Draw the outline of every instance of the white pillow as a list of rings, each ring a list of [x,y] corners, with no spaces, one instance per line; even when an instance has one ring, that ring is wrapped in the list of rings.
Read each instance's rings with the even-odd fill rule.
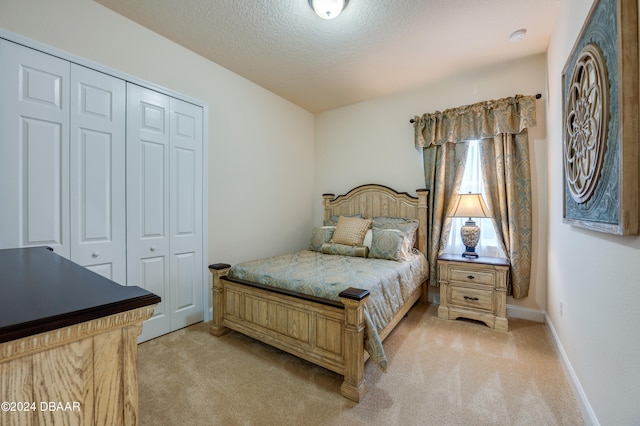
[[[366,246],[370,249],[371,248],[372,240],[373,236],[372,229],[369,229],[365,235],[365,237],[362,245],[365,246]]]

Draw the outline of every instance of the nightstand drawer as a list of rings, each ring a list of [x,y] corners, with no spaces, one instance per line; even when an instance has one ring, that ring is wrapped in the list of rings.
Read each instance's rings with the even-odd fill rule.
[[[452,285],[450,288],[451,292],[450,304],[459,306],[466,307],[489,311],[489,312],[493,311],[493,290],[484,290],[473,288],[461,287]]]
[[[495,275],[492,271],[488,272],[464,268],[465,267],[449,266],[449,280],[454,281],[477,284],[480,285],[487,285],[493,287],[495,283]]]

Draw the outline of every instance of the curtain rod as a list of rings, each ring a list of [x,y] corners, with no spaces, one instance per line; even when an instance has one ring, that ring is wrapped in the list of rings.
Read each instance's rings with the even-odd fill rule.
[[[542,95],[539,93],[535,95],[536,100],[537,99],[540,99]],[[412,124],[416,122],[415,121],[413,118],[408,121]]]

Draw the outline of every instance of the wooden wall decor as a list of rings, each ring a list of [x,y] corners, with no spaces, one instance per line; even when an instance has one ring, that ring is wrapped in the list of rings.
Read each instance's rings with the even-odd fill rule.
[[[563,137],[564,223],[602,232],[623,235],[639,235],[639,211],[639,133],[638,18],[638,0],[596,0],[583,26],[563,71]]]

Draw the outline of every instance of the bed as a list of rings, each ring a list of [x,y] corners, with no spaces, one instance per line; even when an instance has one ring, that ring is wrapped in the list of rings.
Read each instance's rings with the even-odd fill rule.
[[[418,300],[426,301],[428,275],[427,254],[427,190],[416,190],[417,197],[377,184],[361,185],[343,195],[323,194],[325,226],[314,228],[310,248],[294,253],[241,263],[233,266],[221,263],[211,265],[213,317],[209,333],[219,337],[232,329],[344,376],[340,391],[348,399],[359,402],[368,391],[364,373],[364,363],[370,358],[383,370],[387,364],[381,343]],[[344,246],[326,241],[315,247],[313,239],[334,225],[334,238],[345,223],[372,219],[375,227],[394,228],[397,221],[413,223],[411,246],[405,247],[400,261],[374,255],[366,246],[352,247],[349,257],[334,252],[335,248]],[[375,238],[382,242],[382,235],[395,237],[397,230],[374,230]],[[390,307],[379,301],[379,294],[392,301]],[[320,286],[316,281],[330,282],[329,289]],[[367,250],[366,257],[352,252],[361,249]],[[387,227],[385,219],[394,223]],[[293,280],[298,287],[290,287]]]

